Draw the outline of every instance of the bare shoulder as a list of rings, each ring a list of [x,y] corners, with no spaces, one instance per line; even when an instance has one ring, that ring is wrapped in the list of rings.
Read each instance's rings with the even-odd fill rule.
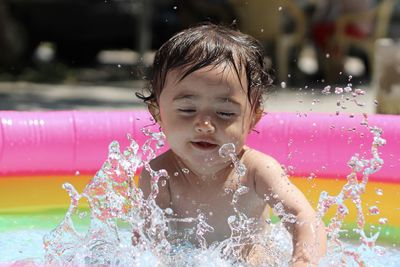
[[[258,163],[262,163],[279,164],[273,157],[257,150],[249,147],[246,147],[246,158],[251,159],[251,161]]]
[[[272,175],[278,173],[279,173],[280,176],[283,172],[283,170],[280,164],[277,160],[270,156],[257,150],[251,148],[247,148],[243,162],[250,172],[254,174],[256,176],[261,174],[266,175]]]
[[[249,174],[254,181],[256,191],[259,195],[274,191],[277,186],[281,186],[283,184],[291,183],[290,182],[286,174],[277,160],[270,156],[254,149],[248,148],[244,157],[243,162],[247,168]]]

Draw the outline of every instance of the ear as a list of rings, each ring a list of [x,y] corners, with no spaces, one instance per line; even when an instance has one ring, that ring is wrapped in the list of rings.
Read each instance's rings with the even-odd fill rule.
[[[147,105],[149,111],[154,119],[157,123],[161,121],[160,112],[160,110],[158,104],[154,101],[153,101],[149,103],[148,106]]]
[[[263,108],[259,107],[258,109],[257,107],[252,116],[252,120],[250,125],[250,129],[254,128],[258,122],[259,122],[262,117],[263,113]]]

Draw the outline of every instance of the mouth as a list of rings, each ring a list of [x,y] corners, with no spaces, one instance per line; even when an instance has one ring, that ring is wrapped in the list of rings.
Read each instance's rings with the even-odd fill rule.
[[[209,142],[203,141],[199,141],[195,142],[191,142],[192,145],[197,148],[203,150],[212,150],[218,147],[218,146],[219,145],[215,144]]]

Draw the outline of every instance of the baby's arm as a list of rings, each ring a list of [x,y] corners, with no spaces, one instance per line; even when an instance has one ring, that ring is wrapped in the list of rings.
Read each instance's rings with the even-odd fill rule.
[[[301,191],[291,183],[279,164],[273,159],[259,152],[253,152],[259,155],[253,155],[252,166],[254,169],[254,179],[256,192],[259,196],[267,199],[268,204],[272,207],[281,206],[285,214],[289,214],[289,222],[283,218],[284,224],[287,229],[293,236],[293,266],[302,266],[317,265],[319,260],[326,252],[326,238],[325,227],[322,221],[317,218],[315,212]],[[290,215],[295,216],[296,222],[290,222]]]

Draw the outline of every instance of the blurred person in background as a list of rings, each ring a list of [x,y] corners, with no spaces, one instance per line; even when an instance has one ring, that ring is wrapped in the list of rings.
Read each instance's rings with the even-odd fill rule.
[[[374,8],[376,4],[376,0],[320,0],[317,1],[312,23],[312,38],[317,50],[318,60],[320,67],[320,72],[324,75],[328,82],[335,82],[338,78],[339,74],[343,71],[344,63],[344,53],[338,49],[334,41],[337,20],[343,15],[368,11]],[[345,30],[346,34],[357,38],[362,38],[371,34],[373,27],[373,19],[369,20],[364,20],[346,25]]]
[[[288,0],[283,1],[279,0],[254,0],[250,1],[242,0],[231,0],[238,16],[238,25],[240,30],[256,38],[261,41],[265,49],[269,68],[276,65],[276,68],[271,70],[276,77],[278,82],[288,82],[293,75],[290,73],[295,73],[297,66],[296,62],[300,49],[306,38],[306,30],[307,20],[303,9],[306,3],[302,1]]]

